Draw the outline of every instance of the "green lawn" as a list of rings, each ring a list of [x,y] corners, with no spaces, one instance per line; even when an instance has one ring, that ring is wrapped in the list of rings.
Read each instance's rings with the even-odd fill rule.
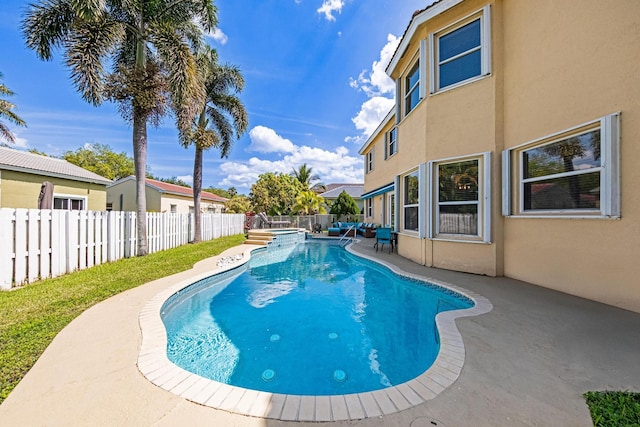
[[[52,340],[64,327],[85,310],[97,303],[121,292],[141,285],[156,279],[189,269],[198,261],[218,254],[231,247],[241,244],[244,240],[244,235],[237,235],[195,244],[187,245],[138,258],[131,258],[97,266],[60,277],[41,281],[10,292],[0,292],[0,403],[6,398],[37,360]]]
[[[590,410],[594,426],[599,427],[633,426],[640,427],[640,393],[609,391],[603,392],[588,392],[584,395]]]

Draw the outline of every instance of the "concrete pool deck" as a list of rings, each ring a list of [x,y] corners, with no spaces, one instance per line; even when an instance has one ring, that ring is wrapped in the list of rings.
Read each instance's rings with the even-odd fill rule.
[[[588,426],[592,421],[581,393],[591,390],[640,390],[640,314],[634,313],[505,278],[490,278],[423,267],[388,252],[374,252],[372,239],[362,239],[354,249],[390,263],[407,272],[450,283],[486,297],[494,306],[490,313],[455,320],[465,345],[465,360],[459,378],[435,398],[422,404],[394,414],[354,421],[335,422],[334,425],[365,426],[445,426],[545,425]],[[126,291],[87,310],[64,329],[54,340],[31,370],[0,406],[0,425],[39,425],[188,425],[257,426],[318,425],[314,423],[290,422],[244,416],[195,404],[156,386],[143,377],[136,364],[142,340],[139,323],[140,312],[155,295],[177,282],[214,268],[219,256],[196,264],[194,269]],[[240,245],[221,255],[231,257],[247,248]]]

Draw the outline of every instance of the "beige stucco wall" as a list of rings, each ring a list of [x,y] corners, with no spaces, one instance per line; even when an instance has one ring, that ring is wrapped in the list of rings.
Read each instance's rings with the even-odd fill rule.
[[[640,195],[636,182],[640,182],[640,169],[633,166],[640,157],[640,88],[638,73],[640,61],[640,26],[636,25],[640,8],[636,0],[586,0],[578,2],[536,1],[490,1],[468,0],[422,25],[415,33],[409,47],[391,74],[394,79],[402,78],[417,56],[420,40],[491,3],[491,75],[468,84],[426,97],[399,125],[399,154],[386,161],[377,160],[376,167],[384,176],[369,173],[365,178],[365,192],[389,182],[393,177],[428,161],[491,151],[492,234],[490,244],[421,239],[410,233],[400,233],[398,253],[417,262],[435,267],[491,275],[502,275],[640,312],[640,264],[636,259],[640,249]],[[617,112],[621,113],[621,219],[592,219],[503,217],[501,213],[502,179],[501,151]],[[396,189],[400,206],[402,189]]]
[[[640,6],[636,0],[581,0],[578,8],[575,3],[547,0],[532,2],[504,2],[504,53],[505,57],[504,88],[505,146],[512,147],[616,112],[621,111],[621,137],[620,154],[622,218],[618,220],[596,219],[546,219],[510,218],[505,221],[505,275],[640,312],[640,263],[636,260],[640,250],[640,195],[637,185],[640,180],[640,170],[634,165],[640,157],[640,27],[638,21]]]
[[[95,184],[21,172],[14,171],[2,170],[0,173],[0,207],[11,208],[22,208],[37,209],[38,205],[38,199],[43,181],[48,181],[54,184],[54,195],[71,195],[85,198],[87,202],[87,210],[102,211],[106,209],[106,185]]]

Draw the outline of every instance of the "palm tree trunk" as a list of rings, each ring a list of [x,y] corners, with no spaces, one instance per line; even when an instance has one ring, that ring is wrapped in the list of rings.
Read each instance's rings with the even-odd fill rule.
[[[202,240],[201,231],[201,214],[200,207],[202,184],[202,172],[203,150],[196,145],[195,152],[193,184],[194,206],[194,226],[195,230],[193,242],[199,242]]]
[[[137,216],[136,220],[137,228],[137,256],[144,256],[148,254],[146,218],[146,166],[147,144],[147,135],[146,122],[142,113],[134,106],[133,123],[133,147],[134,161],[136,180],[136,196]]]

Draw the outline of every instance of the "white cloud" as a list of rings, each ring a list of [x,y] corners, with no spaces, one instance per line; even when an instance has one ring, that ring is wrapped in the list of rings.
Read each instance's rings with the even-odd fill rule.
[[[222,45],[226,44],[228,40],[228,36],[222,32],[222,30],[218,28],[215,28],[210,32],[206,34],[206,36],[213,39],[217,42]]]
[[[298,146],[279,136],[271,129],[260,125],[250,131],[253,146],[257,140],[267,141],[266,147],[274,146],[279,147],[283,140],[288,148],[283,158],[274,161],[261,159],[254,157],[245,162],[228,162],[221,164],[220,169],[227,176],[219,185],[224,188],[232,186],[248,191],[253,183],[255,183],[260,175],[267,172],[284,173],[291,173],[293,169],[305,164],[312,168],[313,173],[318,175],[324,184],[339,182],[363,182],[363,176],[362,159],[358,156],[350,156],[347,148],[343,146],[337,147],[334,152],[315,147],[303,146]],[[272,150],[268,152],[282,152],[285,150]]]
[[[247,149],[249,151],[257,151],[263,153],[268,153],[279,152],[288,153],[294,151],[294,144],[289,140],[279,135],[272,129],[262,126],[255,126],[249,133],[252,143]]]
[[[381,49],[379,60],[373,62],[370,70],[363,70],[357,78],[358,79],[350,78],[350,86],[356,89],[361,90],[370,97],[382,95],[393,95],[395,90],[395,84],[393,80],[387,76],[385,70],[391,59],[400,41],[399,37],[389,34],[387,37],[387,44]]]
[[[356,116],[352,118],[352,121],[358,130],[362,131],[366,137],[370,136],[393,107],[395,103],[394,99],[378,96],[371,98],[363,103],[360,110]]]
[[[190,175],[177,176],[177,179],[182,181],[190,185],[193,185],[193,175],[190,174]]]
[[[14,135],[14,141],[15,139],[13,146],[16,148],[21,148],[25,149],[29,147],[27,139],[19,137],[20,136]]]
[[[324,14],[325,19],[329,21],[335,21],[335,16],[332,14],[335,12],[341,13],[341,11],[344,5],[344,0],[324,0],[320,8],[316,9],[319,14]]]

